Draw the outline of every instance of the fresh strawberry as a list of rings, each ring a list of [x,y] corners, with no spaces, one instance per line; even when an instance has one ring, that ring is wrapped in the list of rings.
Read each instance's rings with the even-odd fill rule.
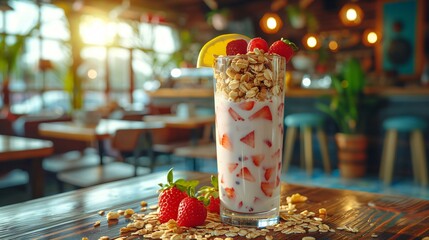
[[[245,168],[242,168],[238,174],[236,175],[238,178],[242,178],[250,182],[255,182],[256,180],[255,178],[247,167],[243,167]]]
[[[269,48],[268,47],[268,43],[263,39],[259,37],[258,37],[250,40],[247,46],[247,52],[254,52],[254,49],[257,48],[265,52],[268,52]]]
[[[253,114],[249,117],[249,120],[253,120],[261,118],[264,119],[271,121],[272,121],[272,116],[270,108],[267,106],[265,106]]]
[[[244,121],[244,119],[235,111],[231,108],[229,108],[228,111],[231,116],[234,120],[235,121]]]
[[[208,206],[206,207],[209,212],[220,214],[220,199],[219,197],[215,198],[212,195],[210,198],[210,202]]]
[[[269,168],[265,169],[264,176],[265,180],[268,181],[269,181],[275,169],[275,167],[271,167],[273,168]]]
[[[159,203],[159,215],[158,215],[160,223],[164,223],[172,219],[176,220],[178,215],[178,211],[179,205],[182,200],[188,196],[185,191],[187,187],[192,186],[197,186],[199,182],[195,180],[193,181],[186,181],[182,179],[179,179],[173,182],[173,169],[170,169],[167,175],[167,179],[168,183],[166,184],[159,184],[161,187],[160,193],[158,199]]]
[[[204,224],[207,216],[207,210],[203,202],[194,197],[192,193],[189,193],[189,196],[185,197],[180,203],[178,210],[177,225],[185,227],[191,227],[200,226]],[[192,190],[189,191],[192,192]]]
[[[235,190],[232,186],[231,188],[225,188],[225,190],[226,194],[229,199],[234,199],[236,195],[235,194]]]
[[[211,178],[211,186],[205,186],[201,187],[197,194],[198,195],[198,199],[204,202],[204,204],[208,207],[206,207],[209,212],[218,213],[219,215],[220,211],[220,203],[218,187],[218,179],[217,177],[212,175]]]
[[[226,51],[227,55],[233,55],[242,54],[246,54],[247,52],[247,41],[243,39],[235,39],[237,40],[233,40],[228,43],[227,42]]]
[[[238,163],[231,163],[229,164],[228,165],[228,169],[231,174],[238,166]]]
[[[254,131],[253,131],[249,133],[245,136],[240,139],[240,141],[244,143],[253,148],[255,147],[255,142]]]
[[[273,182],[261,182],[261,189],[265,196],[270,197],[274,194],[273,193],[275,187],[275,183]]]
[[[241,200],[238,205],[238,208],[241,208],[243,206],[243,202]]]
[[[274,42],[270,47],[268,51],[268,53],[273,54],[277,54],[281,56],[285,57],[286,61],[287,62],[291,61],[290,60],[294,55],[297,50],[298,52],[298,47],[292,42],[286,39],[285,39],[281,38],[283,39]]]
[[[244,109],[242,110],[248,111],[252,109],[253,109],[255,102],[253,101],[246,101],[244,102],[243,102],[239,104],[239,108]]]
[[[251,156],[253,162],[255,166],[260,166],[261,163],[265,160],[265,156],[261,154],[259,155],[255,155]]]
[[[266,138],[263,142],[270,148],[271,148],[272,144],[271,140],[267,139]]]

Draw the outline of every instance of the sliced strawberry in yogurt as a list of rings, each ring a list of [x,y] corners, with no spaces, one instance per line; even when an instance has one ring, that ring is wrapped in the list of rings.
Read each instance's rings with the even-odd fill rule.
[[[275,168],[273,167],[271,168],[269,168],[265,169],[264,173],[264,177],[266,181],[269,181],[271,177],[275,170]]]
[[[235,111],[231,108],[229,108],[228,111],[232,118],[236,121],[244,121],[244,118],[243,118]]]
[[[255,178],[247,167],[245,167],[240,170],[240,171],[236,176],[240,178],[242,178],[250,182],[255,182],[256,180]]]
[[[228,165],[228,169],[231,174],[238,166],[238,163],[231,163],[229,164]]]
[[[272,197],[275,186],[275,183],[273,182],[261,182],[261,189],[265,196],[270,197]]]
[[[235,189],[233,188],[225,188],[226,196],[230,199],[235,199],[236,195],[235,193]]]
[[[244,143],[253,148],[255,147],[255,136],[254,131],[253,131],[249,133],[245,136],[240,139],[240,141]]]
[[[265,155],[261,154],[257,155],[255,155],[251,156],[251,158],[255,166],[260,166],[260,165],[265,159]]]
[[[261,119],[265,119],[271,121],[272,121],[272,114],[270,108],[267,106],[265,106],[253,114],[249,117],[249,120]]]
[[[255,104],[255,102],[253,101],[247,101],[243,102],[238,105],[240,109],[247,111],[248,111],[252,110]]]

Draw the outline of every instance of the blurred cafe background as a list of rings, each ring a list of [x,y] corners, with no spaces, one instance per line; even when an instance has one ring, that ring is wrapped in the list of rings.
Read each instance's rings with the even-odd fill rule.
[[[429,130],[429,32],[428,1],[422,0],[125,0],[0,0],[0,144],[5,152],[9,143],[7,136],[50,141],[53,145],[53,151],[42,158],[43,183],[42,195],[46,196],[155,171],[163,171],[172,167],[176,169],[216,172],[213,96],[213,74],[210,68],[195,68],[198,54],[203,44],[220,34],[235,33],[264,38],[269,44],[284,37],[296,43],[300,50],[287,66],[285,109],[285,144],[282,181],[326,187],[405,195],[429,199],[428,178]],[[163,128],[153,129],[150,144],[136,154],[140,142],[127,136],[138,136],[126,131],[124,136],[96,136],[92,138],[65,137],[45,133],[52,127],[44,124],[62,122],[68,124],[97,127],[106,120],[119,120],[129,130],[130,122],[163,121]],[[32,173],[32,165],[15,163],[6,152],[0,159],[0,206],[32,199],[32,182],[39,180]],[[89,169],[100,168],[116,162],[134,166],[136,172],[127,176],[94,175]],[[98,157],[105,158],[104,166],[99,164]],[[24,155],[21,160],[35,156]],[[81,178],[84,184],[74,181]]]

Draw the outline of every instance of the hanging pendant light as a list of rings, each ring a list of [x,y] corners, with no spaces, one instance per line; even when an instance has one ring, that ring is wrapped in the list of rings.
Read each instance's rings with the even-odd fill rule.
[[[278,32],[281,28],[283,24],[282,20],[281,19],[278,14],[272,12],[268,12],[264,14],[259,23],[261,28],[263,31],[264,32],[268,34],[274,34]]]
[[[356,26],[360,24],[362,22],[364,14],[360,6],[354,3],[346,3],[341,9],[339,13],[339,15],[340,19],[345,26]]]

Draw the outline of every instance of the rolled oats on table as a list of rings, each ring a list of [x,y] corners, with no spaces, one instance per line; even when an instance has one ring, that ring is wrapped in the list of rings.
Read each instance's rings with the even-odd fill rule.
[[[291,202],[298,203],[306,201],[307,197],[298,194],[294,194],[287,198],[288,204],[280,206],[280,213],[281,221],[277,224],[263,229],[248,227],[239,227],[227,225],[222,223],[218,214],[208,213],[205,225],[192,228],[180,227],[174,219],[162,224],[158,221],[158,211],[153,211],[146,213],[133,213],[129,218],[129,222],[126,227],[122,227],[120,230],[121,237],[130,236],[141,236],[145,239],[168,239],[172,240],[187,239],[233,239],[240,236],[248,239],[252,239],[260,237],[268,240],[272,240],[274,233],[279,234],[279,233],[287,235],[292,234],[301,234],[319,232],[320,234],[327,233],[334,233],[335,229],[324,223],[324,219],[316,216],[316,213],[306,210],[301,211],[297,213],[296,205]],[[340,226],[336,229],[356,233],[360,230],[347,226]],[[105,218],[114,217],[119,217],[118,212],[109,212]],[[319,208],[319,214],[328,212],[323,207],[321,211]],[[305,236],[301,239],[316,239],[310,236]],[[377,237],[374,233],[372,237]]]

